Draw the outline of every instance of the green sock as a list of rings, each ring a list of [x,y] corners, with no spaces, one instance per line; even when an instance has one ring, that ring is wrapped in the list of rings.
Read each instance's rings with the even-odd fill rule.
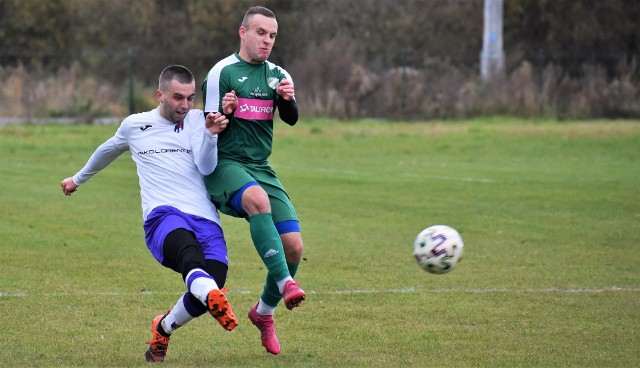
[[[282,298],[282,295],[280,293],[274,277],[269,273],[266,280],[261,297],[262,301],[268,305],[275,308],[279,302]],[[287,266],[291,277],[294,277],[297,272],[298,267],[299,263],[292,264],[287,262]]]
[[[270,213],[262,213],[249,217],[249,224],[252,240],[257,251],[268,270],[269,275],[273,275],[276,280],[281,280],[290,275],[289,274],[281,239],[275,227]]]

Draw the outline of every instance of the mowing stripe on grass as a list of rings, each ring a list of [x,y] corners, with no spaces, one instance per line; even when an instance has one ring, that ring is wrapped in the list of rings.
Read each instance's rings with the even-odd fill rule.
[[[278,169],[287,169],[294,170],[297,172],[303,171],[310,172],[316,172],[324,174],[332,174],[338,176],[367,177],[375,177],[380,178],[379,174],[372,172],[349,170],[343,170],[322,168],[304,167],[295,167],[283,165],[274,165]],[[405,172],[400,174],[401,177],[423,179],[447,180],[452,181],[474,182],[485,183],[495,183],[496,180],[488,178],[461,177],[442,175],[436,175],[418,174],[409,172]]]
[[[630,292],[635,293],[640,292],[640,288],[611,286],[612,287],[592,288],[571,288],[567,289],[555,288],[542,288],[538,289],[528,288],[519,289],[497,288],[463,288],[459,289],[453,288],[426,289],[408,288],[385,289],[323,290],[315,290],[307,291],[307,293],[320,295],[365,294],[394,293],[465,293],[480,294],[503,293],[558,293],[562,294],[614,292]],[[122,292],[114,291],[112,292],[71,292],[49,293],[7,292],[0,292],[0,297],[10,298],[13,297],[19,298],[36,297],[55,297],[78,296],[94,296],[103,295],[122,296],[145,295],[181,295],[182,292],[145,291],[137,292]],[[250,294],[258,294],[262,291],[246,290],[228,290],[227,293]]]

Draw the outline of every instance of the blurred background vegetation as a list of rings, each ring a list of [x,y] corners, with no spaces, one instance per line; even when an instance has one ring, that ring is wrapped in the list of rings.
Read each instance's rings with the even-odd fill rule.
[[[247,7],[260,4],[276,12],[280,32],[270,60],[288,69],[296,84],[296,92],[303,116],[346,119],[363,118],[422,120],[501,115],[563,119],[640,117],[640,69],[638,59],[640,44],[640,3],[636,0],[504,0],[504,73],[487,83],[479,75],[483,28],[483,0],[263,0],[259,2],[237,0],[0,0],[0,116],[30,120],[35,118],[76,117],[87,123],[101,117],[122,117],[133,111],[144,111],[154,107],[158,72],[171,63],[185,64],[196,76],[198,87],[212,66],[239,48],[238,27]],[[196,106],[201,107],[200,95]]]

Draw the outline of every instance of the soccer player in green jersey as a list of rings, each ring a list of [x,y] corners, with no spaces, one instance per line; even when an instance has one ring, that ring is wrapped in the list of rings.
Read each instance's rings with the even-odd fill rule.
[[[213,202],[220,211],[228,215],[246,218],[249,224],[251,238],[258,253],[269,270],[260,300],[250,309],[248,317],[260,331],[262,344],[268,352],[275,355],[280,353],[280,345],[275,333],[273,316],[278,302],[283,299],[288,310],[298,306],[305,298],[305,293],[293,279],[302,256],[303,245],[297,214],[285,190],[268,161],[272,148],[274,114],[277,109],[282,120],[289,125],[295,125],[298,119],[298,109],[295,98],[294,85],[290,75],[282,68],[268,61],[278,30],[278,25],[273,11],[256,5],[247,11],[239,28],[240,50],[215,64],[208,74],[203,85],[205,114],[222,111],[229,119],[228,127],[218,135],[218,165],[213,173],[205,177],[205,183]]]

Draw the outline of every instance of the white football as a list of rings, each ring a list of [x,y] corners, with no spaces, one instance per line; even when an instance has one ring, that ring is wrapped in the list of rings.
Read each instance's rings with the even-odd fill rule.
[[[421,231],[416,238],[414,244],[414,256],[419,266],[426,271],[433,274],[444,274],[449,272],[455,268],[462,258],[464,245],[460,234],[454,229],[445,225],[433,225]]]

